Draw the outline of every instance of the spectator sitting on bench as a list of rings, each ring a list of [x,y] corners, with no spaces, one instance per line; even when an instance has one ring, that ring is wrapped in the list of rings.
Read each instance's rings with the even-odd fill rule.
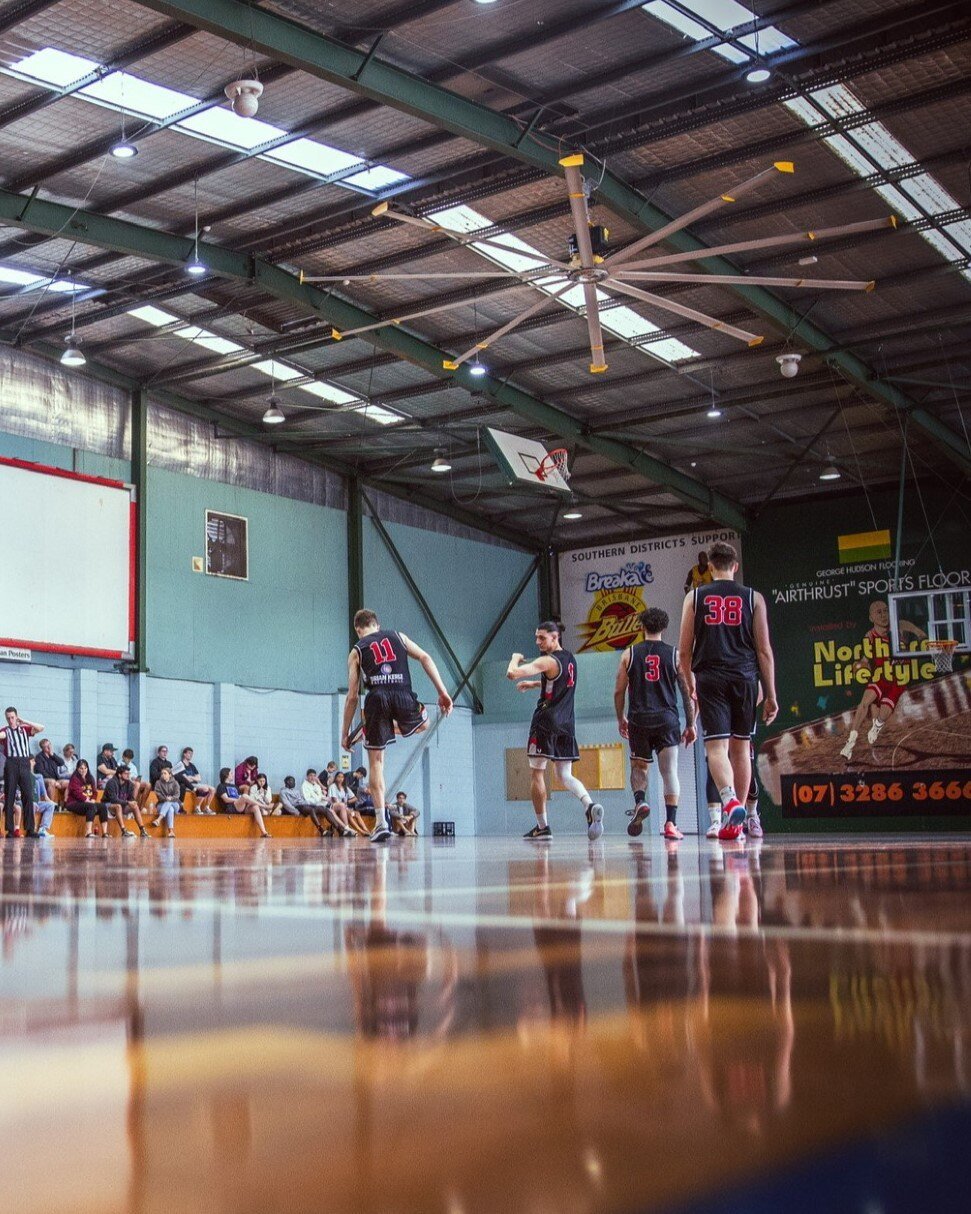
[[[129,767],[129,778],[135,789],[135,797],[140,809],[144,809],[146,799],[152,790],[152,784],[140,778],[138,770],[134,760],[134,751],[127,747],[122,753],[122,762]]]
[[[278,808],[274,812],[273,794],[268,782],[268,776],[261,772],[256,775],[256,780],[249,790],[249,794],[261,807],[265,816],[279,816],[281,812]]]
[[[168,747],[163,744],[157,747],[155,755],[150,762],[149,771],[149,781],[153,788],[155,784],[161,777],[161,771],[164,764],[168,762]]]
[[[282,813],[294,816],[308,816],[321,836],[326,833],[318,815],[323,814],[338,836],[345,835],[353,836],[354,832],[343,826],[326,802],[313,803],[304,799],[301,789],[297,789],[294,776],[287,776],[280,792],[280,806]]]
[[[271,837],[266,829],[260,805],[247,794],[241,793],[238,787],[232,779],[233,773],[232,768],[226,767],[220,770],[220,782],[216,790],[216,800],[221,812],[231,814],[251,814],[263,838]]]
[[[333,773],[333,778],[328,790],[332,810],[356,833],[360,835],[369,835],[370,831],[356,808],[356,799],[346,785],[344,772],[338,770]]]
[[[135,788],[130,778],[127,764],[120,763],[115,772],[106,782],[103,792],[102,802],[116,819],[120,827],[122,838],[134,838],[134,833],[125,826],[125,816],[128,812],[133,815],[138,826],[141,837],[146,838],[150,837],[145,828],[140,809],[135,796]]]
[[[359,797],[361,785],[367,783],[367,773],[365,767],[358,767],[347,776],[347,785],[355,797]]]
[[[173,768],[173,773],[182,787],[184,793],[193,792],[196,802],[195,814],[214,815],[216,811],[213,805],[216,794],[215,788],[201,781],[200,773],[193,762],[193,749],[187,746],[182,749],[180,762]]]
[[[246,795],[255,783],[259,770],[259,761],[256,756],[250,755],[235,766],[234,781],[241,795]]]
[[[105,743],[98,754],[96,776],[99,788],[104,789],[109,779],[114,776],[118,766],[118,761],[115,756],[115,746],[111,743]]]
[[[172,767],[170,761],[166,760],[162,763],[159,779],[155,782],[154,789],[157,799],[157,815],[152,824],[155,829],[159,827],[164,819],[167,826],[167,837],[175,838],[174,822],[176,814],[181,810],[181,786],[172,774]]]
[[[73,744],[69,743],[63,746],[62,751],[64,768],[67,781],[74,773],[79,761],[76,754],[76,750]]]
[[[356,809],[361,813],[375,814],[375,809],[374,802],[370,791],[370,787],[366,779],[366,772],[364,777],[359,779],[357,789],[355,793],[356,801]]]
[[[108,838],[108,810],[106,805],[97,803],[96,792],[96,782],[91,774],[86,760],[79,759],[69,782],[66,804],[66,809],[73,814],[84,815],[86,822],[85,838],[94,838],[92,829],[95,816],[100,820],[102,838]]]
[[[41,738],[39,745],[39,752],[35,758],[35,772],[43,778],[45,789],[44,800],[57,801],[58,792],[63,795],[67,791],[69,776],[63,758],[54,751],[52,744],[48,738]]]
[[[404,836],[417,836],[416,823],[420,815],[419,809],[408,803],[406,791],[398,791],[394,803],[387,806],[392,829],[397,833]]]

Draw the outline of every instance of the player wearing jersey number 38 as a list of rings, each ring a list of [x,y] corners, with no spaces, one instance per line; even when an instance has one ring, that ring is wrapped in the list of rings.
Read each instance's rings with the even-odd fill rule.
[[[774,666],[764,596],[735,580],[738,567],[737,551],[729,544],[719,541],[711,546],[708,558],[713,571],[713,582],[693,588],[684,600],[678,660],[690,691],[697,697],[709,768],[719,792],[725,817],[717,836],[724,840],[737,839],[742,833],[746,812],[735,791],[748,791],[751,778],[751,739],[754,731],[760,679],[764,693],[762,717],[768,725],[778,714]],[[759,835],[762,829],[754,823],[750,834]]]
[[[529,839],[547,839],[552,836],[547,817],[547,797],[545,774],[548,762],[553,761],[558,776],[564,787],[580,800],[585,812],[590,840],[599,839],[603,833],[603,806],[594,802],[585,787],[572,773],[572,763],[580,758],[575,733],[575,694],[577,682],[577,664],[575,655],[561,646],[562,623],[555,620],[545,620],[536,628],[535,639],[541,656],[526,664],[522,653],[513,653],[507,669],[507,678],[518,683],[518,691],[540,689],[540,697],[531,721],[527,751],[531,774],[531,797],[537,821],[525,837]]]
[[[362,609],[355,614],[353,626],[358,638],[348,657],[348,690],[342,726],[342,746],[346,751],[352,747],[351,728],[358,703],[362,682],[366,692],[363,714],[364,745],[369,757],[369,790],[375,806],[375,828],[371,836],[372,842],[384,842],[393,837],[386,818],[384,749],[395,741],[396,733],[407,738],[428,728],[428,714],[412,689],[408,658],[417,660],[438,692],[438,705],[444,716],[449,715],[453,705],[433,658],[402,633],[381,628],[377,615],[372,610]]]

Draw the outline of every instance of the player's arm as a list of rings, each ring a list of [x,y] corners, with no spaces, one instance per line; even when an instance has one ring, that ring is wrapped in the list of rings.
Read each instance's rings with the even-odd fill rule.
[[[352,723],[358,706],[360,694],[360,657],[357,649],[353,648],[350,652],[348,658],[348,690],[344,708],[344,712],[341,735],[341,745],[344,750],[350,750],[349,737]]]
[[[686,747],[694,743],[698,734],[695,727],[696,711],[696,706],[683,673],[679,667],[677,676],[680,696],[685,717],[685,728],[682,732],[682,742]]]
[[[694,642],[695,613],[694,604],[694,591],[688,593],[684,599],[678,649],[678,655],[679,673],[686,686],[689,698],[693,701],[695,694],[695,682],[693,673],[691,669],[691,660]]]
[[[762,708],[763,722],[768,725],[774,720],[778,713],[778,704],[776,694],[774,656],[770,640],[765,601],[761,593],[756,592],[754,596],[753,623],[754,638],[762,687],[765,695]]]
[[[540,679],[531,680],[529,679],[523,679],[517,682],[516,688],[517,692],[524,692],[537,689],[541,687],[542,683]]]
[[[628,670],[632,649],[628,647],[623,653],[620,660],[615,681],[614,694],[614,703],[620,737],[628,739],[628,722],[625,711],[627,694],[629,683]]]
[[[506,678],[518,682],[524,679],[531,679],[544,674],[551,678],[556,677],[559,671],[559,664],[552,656],[542,655],[531,662],[523,662],[524,655],[520,653],[514,653],[507,668]]]
[[[438,706],[445,716],[449,715],[452,710],[453,702],[444,684],[433,658],[402,633],[399,633],[408,655],[419,663],[438,693]]]

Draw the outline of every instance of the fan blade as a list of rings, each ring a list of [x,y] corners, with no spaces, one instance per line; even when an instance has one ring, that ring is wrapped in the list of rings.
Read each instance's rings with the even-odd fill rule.
[[[597,298],[597,286],[592,283],[583,283],[583,290],[586,308],[586,315],[591,352],[590,372],[595,374],[604,372],[608,369],[604,353],[603,336],[599,313],[599,302]]]
[[[561,289],[552,294],[546,294],[540,299],[491,334],[485,340],[478,342],[472,347],[454,359],[443,360],[443,367],[447,370],[455,370],[479,351],[486,349],[497,340],[504,336],[517,327],[547,304],[554,301],[573,287],[573,282],[567,282]]]
[[[469,307],[469,300],[450,302],[416,310],[396,317],[392,317],[349,330],[339,330],[334,327],[331,331],[331,335],[334,340],[342,340],[391,325],[397,325],[432,314]]]
[[[649,269],[689,261],[702,261],[711,257],[752,250],[773,248],[803,244],[840,236],[860,234],[890,227],[896,229],[898,225],[896,217],[892,215],[879,220],[865,221],[832,228],[738,242],[719,246],[708,247],[693,251],[662,255],[658,257],[628,264],[623,269]]]
[[[300,283],[337,282],[375,282],[395,280],[475,279],[510,278],[509,271],[495,271],[457,272],[401,273],[344,274],[314,276],[301,273]]]
[[[607,266],[614,266],[626,261],[634,254],[663,241],[670,236],[688,226],[693,222],[735,201],[755,189],[776,172],[794,173],[793,162],[780,161],[713,199],[696,207],[671,221],[662,228],[648,234],[606,259]]]
[[[547,258],[541,254],[529,250],[525,250],[503,243],[498,238],[478,236],[474,233],[467,233],[438,224],[433,221],[409,215],[390,209],[388,203],[380,203],[370,213],[375,217],[384,216],[402,223],[418,227],[426,231],[447,236],[462,245],[484,245],[502,250],[536,262],[540,265],[548,265],[565,270],[569,267],[566,263]]]
[[[697,322],[714,330],[725,333],[747,343],[751,347],[759,345],[764,341],[764,337],[741,329],[691,308],[668,299],[641,290],[610,277],[603,285],[610,289],[643,301],[655,307]]]
[[[810,279],[747,275],[688,274],[642,271],[632,271],[620,268],[611,276],[619,280],[646,280],[660,282],[695,284],[700,287],[707,285],[752,285],[782,287],[797,287],[872,292],[876,285],[875,281]]]
[[[576,235],[581,266],[586,269],[593,269],[596,263],[590,236],[590,220],[586,194],[583,188],[583,178],[579,166],[585,162],[581,153],[561,158],[559,164],[563,167],[569,195],[569,202]]]

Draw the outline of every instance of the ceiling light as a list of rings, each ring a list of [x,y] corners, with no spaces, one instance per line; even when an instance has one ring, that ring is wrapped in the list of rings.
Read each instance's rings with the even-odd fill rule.
[[[442,450],[437,451],[430,470],[435,473],[445,473],[451,471],[452,466]]]
[[[195,219],[193,253],[192,257],[186,266],[186,272],[194,276],[200,276],[207,273],[207,268],[201,261],[199,255],[199,236],[200,232],[199,219],[198,188],[198,177],[194,182],[194,205]]]
[[[833,481],[841,478],[841,473],[835,465],[828,465],[819,473],[819,480],[824,481]]]
[[[788,379],[796,377],[799,371],[799,366],[802,356],[797,353],[789,352],[776,356],[776,360],[779,366],[781,375]]]
[[[258,81],[254,79],[239,79],[226,86],[224,92],[231,101],[233,112],[240,117],[251,118],[257,113],[259,105],[259,99],[264,90],[264,86]]]
[[[751,84],[758,84],[763,83],[770,78],[771,74],[770,69],[760,66],[748,70],[745,74],[745,81]]]
[[[705,416],[710,419],[718,419],[723,415],[723,411],[713,403],[707,411]]]
[[[582,512],[578,510],[575,506],[571,506],[568,510],[563,513],[562,517],[564,520],[571,521],[577,520],[582,518]]]
[[[472,376],[479,377],[486,375],[486,368],[477,361],[471,365],[469,369]]]
[[[87,361],[80,347],[80,338],[73,332],[65,337],[65,349],[61,356],[60,361],[63,366],[76,367],[85,365]]]
[[[267,425],[275,425],[280,424],[286,421],[286,417],[281,408],[279,399],[275,395],[271,395],[268,400],[268,406],[262,418],[263,423]]]
[[[125,139],[121,140],[110,148],[112,156],[121,160],[133,159],[138,153],[138,148],[133,144]]]
[[[194,254],[193,258],[186,266],[186,272],[191,275],[200,276],[207,273],[207,268],[199,259],[197,254]]]

